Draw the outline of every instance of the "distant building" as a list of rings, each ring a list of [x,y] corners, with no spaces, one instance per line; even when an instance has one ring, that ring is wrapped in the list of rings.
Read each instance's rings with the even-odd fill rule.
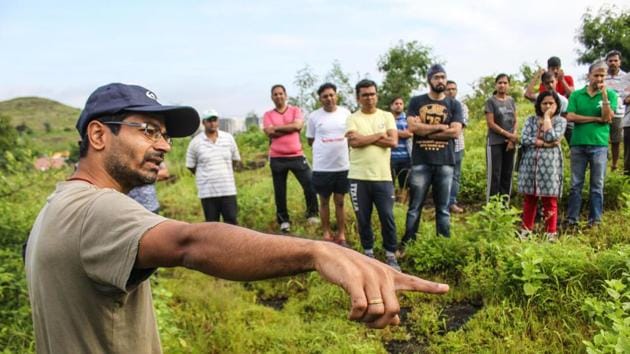
[[[259,117],[255,116],[248,116],[245,120],[245,128],[248,129],[249,129],[250,126],[256,126],[260,128],[260,121]]]
[[[219,118],[219,129],[223,131],[225,131],[231,134],[235,134],[236,133],[244,130],[243,120],[235,117],[227,117],[225,118]]]

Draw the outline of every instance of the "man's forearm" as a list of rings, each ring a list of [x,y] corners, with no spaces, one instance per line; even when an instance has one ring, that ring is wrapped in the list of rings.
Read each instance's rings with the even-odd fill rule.
[[[571,112],[567,114],[567,120],[574,123],[579,124],[596,122],[600,122],[601,119],[599,117],[595,117],[580,115]]]
[[[398,139],[396,137],[396,139],[392,137],[381,137],[381,138],[374,142],[373,144],[379,146],[379,147],[390,148],[394,148],[396,147],[398,143]]]
[[[350,138],[349,139],[349,143],[351,147],[356,148],[362,147],[373,144],[381,138],[384,137],[382,136],[384,135],[376,133],[378,134],[366,135],[355,134]]]
[[[301,123],[295,122],[293,123],[287,124],[285,125],[275,126],[275,130],[278,132],[288,133],[292,133],[296,131],[300,131],[301,130],[303,125]]]

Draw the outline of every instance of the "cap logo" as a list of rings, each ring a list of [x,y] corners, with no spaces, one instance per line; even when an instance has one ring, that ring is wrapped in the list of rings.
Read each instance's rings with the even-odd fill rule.
[[[157,96],[151,91],[146,91],[146,96],[154,100],[157,100]]]

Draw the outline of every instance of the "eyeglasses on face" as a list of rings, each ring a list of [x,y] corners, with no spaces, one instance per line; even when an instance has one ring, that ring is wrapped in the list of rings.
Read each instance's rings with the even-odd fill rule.
[[[121,125],[125,125],[127,126],[140,128],[141,131],[143,131],[144,136],[151,140],[155,142],[159,141],[161,137],[170,145],[172,145],[172,138],[165,133],[162,132],[159,128],[147,123],[131,122],[126,122],[103,122],[103,124]]]

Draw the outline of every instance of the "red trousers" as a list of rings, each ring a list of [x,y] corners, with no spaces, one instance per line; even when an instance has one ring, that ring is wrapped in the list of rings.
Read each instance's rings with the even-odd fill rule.
[[[546,228],[546,232],[551,233],[555,233],[557,230],[557,217],[558,213],[557,204],[558,197],[539,197],[542,201],[545,218]],[[538,197],[533,195],[526,195],[524,197],[523,215],[522,218],[523,228],[529,230],[533,230],[536,214]]]

